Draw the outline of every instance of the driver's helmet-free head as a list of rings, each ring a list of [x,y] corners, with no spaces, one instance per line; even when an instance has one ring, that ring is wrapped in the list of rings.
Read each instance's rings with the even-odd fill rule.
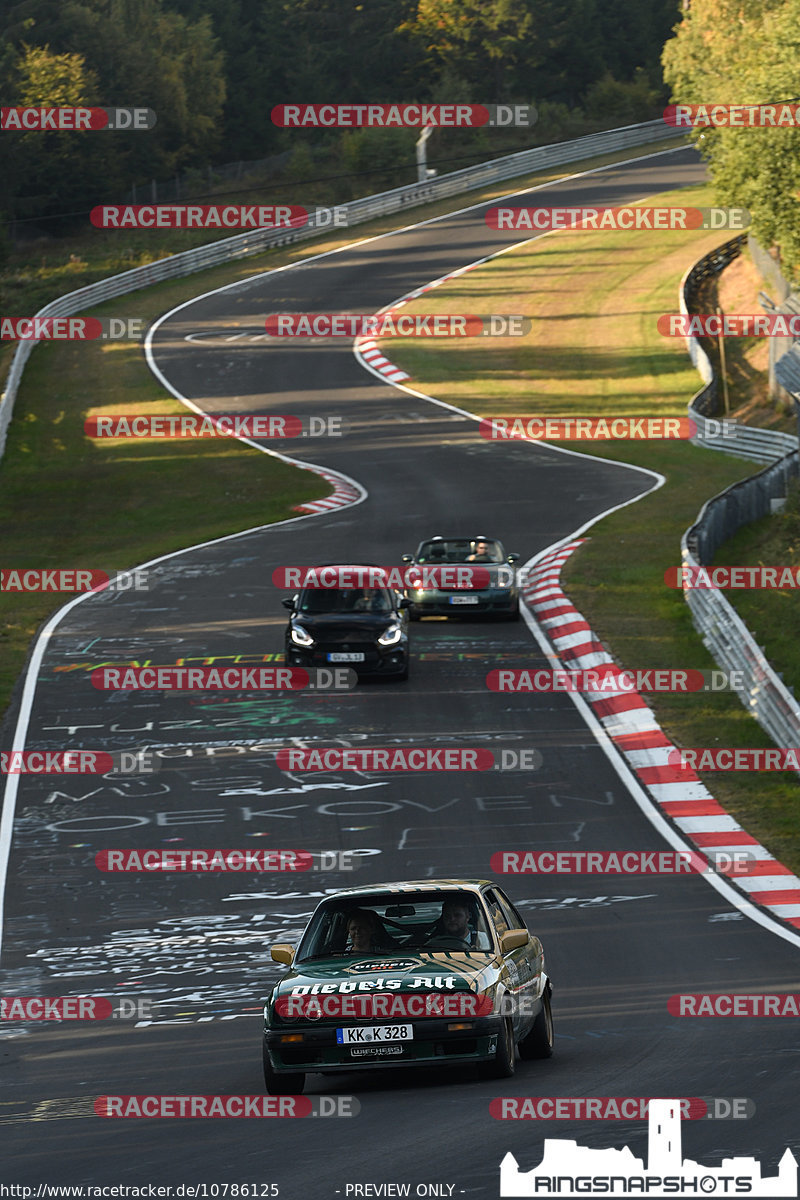
[[[453,921],[447,919],[453,915],[453,910],[466,911],[467,932],[464,936],[471,938],[474,936],[477,920],[474,900],[469,896],[462,894],[454,894],[443,901],[441,914],[436,923],[436,929],[445,935],[452,929]]]

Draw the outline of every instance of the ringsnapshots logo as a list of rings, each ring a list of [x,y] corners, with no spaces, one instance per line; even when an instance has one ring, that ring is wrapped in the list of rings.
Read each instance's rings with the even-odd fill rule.
[[[0,112],[0,130],[27,132],[101,131],[140,131],[154,128],[157,122],[156,112],[150,108],[128,107],[112,107],[108,108],[64,106],[43,108],[31,107],[1,107]]]
[[[719,1167],[708,1167],[682,1156],[682,1100],[654,1098],[649,1101],[648,1161],[636,1158],[627,1146],[622,1149],[584,1147],[569,1139],[545,1139],[540,1165],[523,1172],[515,1156],[509,1151],[500,1164],[500,1197],[583,1197],[587,1195],[669,1197],[711,1195],[742,1195],[771,1198],[797,1196],[797,1161],[788,1147],[780,1160],[777,1176],[764,1177],[760,1163],[753,1156],[724,1158]]]
[[[344,419],[340,416],[311,416],[264,414],[183,414],[155,415],[138,414],[94,416],[84,420],[84,432],[87,437],[98,440],[119,440],[123,439],[148,440],[201,439],[217,437],[259,439],[282,439],[344,436]]]
[[[747,209],[735,208],[640,207],[563,207],[559,208],[499,207],[487,209],[485,220],[487,227],[494,230],[530,233],[569,229],[618,231],[642,231],[730,229],[740,231],[748,228],[751,218]]]
[[[748,128],[790,128],[800,125],[800,106],[793,102],[764,104],[719,104],[713,103],[686,105],[680,104],[667,106],[662,113],[665,123],[678,129],[705,128],[727,128],[731,127]]]
[[[524,336],[530,331],[532,324],[530,319],[520,314],[495,314],[485,315],[404,313],[392,310],[375,314],[341,313],[291,313],[273,314],[266,318],[265,329],[268,335],[278,338],[374,338],[403,337],[462,338]]]
[[[271,120],[277,127],[294,129],[315,128],[477,128],[533,127],[538,119],[537,109],[531,105],[496,104],[492,105],[462,103],[436,104],[404,103],[296,104],[283,103],[272,107]]]

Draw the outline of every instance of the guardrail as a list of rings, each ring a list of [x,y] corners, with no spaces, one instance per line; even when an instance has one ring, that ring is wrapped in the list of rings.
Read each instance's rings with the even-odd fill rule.
[[[689,406],[689,415],[698,425],[698,434],[692,441],[707,448],[735,454],[750,460],[769,463],[796,449],[798,445],[797,438],[787,433],[737,424],[723,435],[719,430],[720,403],[717,376],[699,340],[692,336],[684,339],[691,359],[704,382],[704,386],[693,398]],[[719,273],[740,254],[748,238],[748,234],[741,234],[703,257],[685,273],[680,283],[679,306],[682,313],[687,314],[692,310],[695,294],[699,284]]]
[[[385,215],[551,167],[605,153],[609,153],[676,137],[675,131],[661,119],[589,135],[566,142],[532,148],[444,175],[425,183],[416,183],[353,201],[344,206],[347,227]],[[330,232],[330,226],[317,227],[311,222],[302,228],[291,230],[258,230],[220,240],[122,273],[64,295],[46,305],[36,313],[37,318],[73,315],[102,302],[164,280],[178,278],[224,263]],[[20,341],[12,361],[0,401],[0,459],[3,454],[15,399],[25,365],[37,341]]]
[[[704,432],[710,424],[709,412],[717,411],[716,375],[703,348],[694,337],[685,339],[691,358],[706,384],[690,403],[689,413],[699,426],[698,436],[692,440],[708,448],[763,461],[768,458],[770,464],[755,475],[735,484],[705,503],[694,525],[681,538],[681,562],[690,567],[709,565],[720,545],[744,524],[768,514],[772,500],[786,495],[789,477],[800,474],[798,438],[785,433],[736,425],[734,437],[706,437]],[[800,747],[800,705],[772,668],[750,631],[719,589],[690,587],[683,590],[695,627],[721,669],[740,672],[741,686],[735,688],[742,703],[780,747]],[[683,276],[680,288],[681,312],[688,312],[688,293],[699,280],[724,268],[741,250],[743,240],[740,236],[703,258]]]

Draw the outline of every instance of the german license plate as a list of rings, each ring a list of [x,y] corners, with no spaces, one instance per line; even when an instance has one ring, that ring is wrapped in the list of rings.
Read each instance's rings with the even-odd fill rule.
[[[479,597],[468,595],[452,595],[449,599],[450,604],[455,605],[477,605],[479,602]]]
[[[409,1023],[400,1025],[366,1026],[340,1028],[336,1030],[337,1043],[345,1045],[360,1045],[368,1043],[381,1043],[413,1040],[413,1028]]]
[[[351,663],[362,662],[366,661],[364,652],[333,652],[327,654],[327,661],[334,663],[343,663],[347,662]]]

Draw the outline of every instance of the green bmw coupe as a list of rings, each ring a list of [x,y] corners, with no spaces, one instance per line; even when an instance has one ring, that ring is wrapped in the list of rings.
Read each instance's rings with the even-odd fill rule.
[[[514,1073],[517,1047],[523,1059],[550,1057],[553,1047],[550,981],[545,971],[543,946],[503,891],[493,883],[479,880],[424,880],[347,889],[326,898],[318,905],[296,948],[286,944],[272,946],[272,959],[290,968],[274,986],[264,1006],[264,1070],[267,1092],[279,1095],[302,1093],[306,1072],[339,1073],[374,1068],[428,1066],[473,1062],[489,1077],[508,1077]]]

